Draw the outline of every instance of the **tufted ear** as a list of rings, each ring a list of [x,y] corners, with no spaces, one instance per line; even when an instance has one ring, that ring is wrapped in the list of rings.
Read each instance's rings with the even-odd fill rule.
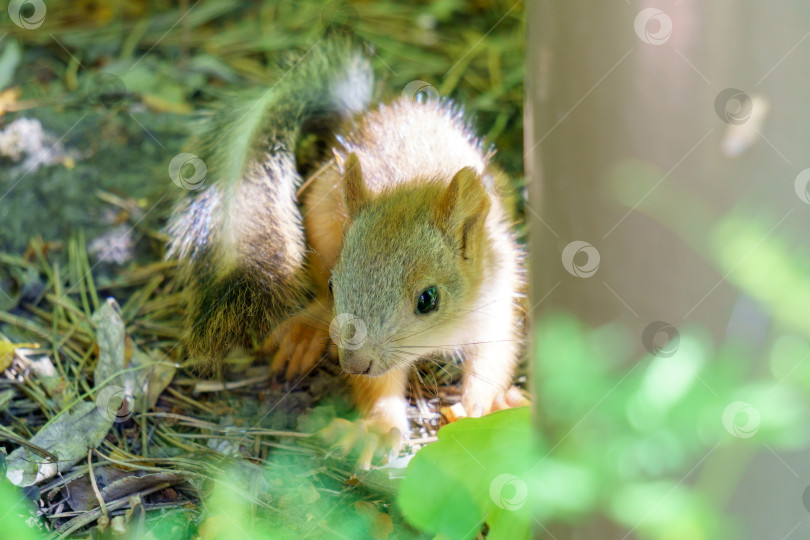
[[[457,243],[463,257],[468,258],[474,256],[476,249],[483,234],[483,227],[490,208],[490,200],[481,178],[475,172],[472,168],[462,168],[453,178],[439,199],[433,211],[433,219],[436,226]]]
[[[355,153],[351,153],[346,160],[342,182],[343,186],[344,202],[350,218],[356,215],[360,210],[368,201],[370,197],[365,185],[361,167],[358,159]]]

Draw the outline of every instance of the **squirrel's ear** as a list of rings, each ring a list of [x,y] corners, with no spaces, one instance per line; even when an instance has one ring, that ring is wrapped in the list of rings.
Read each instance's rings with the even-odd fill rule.
[[[344,202],[348,211],[349,217],[356,215],[369,199],[369,195],[365,185],[361,167],[358,159],[355,153],[351,153],[346,160],[344,167],[343,182]]]
[[[462,255],[467,258],[473,255],[483,230],[483,226],[490,208],[490,199],[481,179],[472,168],[467,167],[460,170],[453,178],[434,209],[433,216],[436,226],[446,234],[458,241]]]

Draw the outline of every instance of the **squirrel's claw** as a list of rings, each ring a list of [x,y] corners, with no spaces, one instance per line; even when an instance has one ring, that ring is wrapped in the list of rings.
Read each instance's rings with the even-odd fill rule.
[[[318,432],[319,436],[337,450],[343,456],[359,454],[356,464],[356,469],[369,469],[373,460],[378,457],[396,455],[402,445],[402,432],[396,427],[391,426],[377,419],[360,419],[354,422],[341,418],[336,418],[329,425]]]
[[[467,416],[472,417],[479,417],[489,413],[505,409],[526,406],[531,403],[520,388],[513,386],[506,392],[493,395],[481,395],[471,392],[466,392],[462,397],[462,405]]]
[[[530,399],[526,396],[525,392],[516,386],[512,386],[505,394],[497,396],[496,399],[493,403],[493,411],[498,410],[528,406],[531,404]]]
[[[287,380],[306,374],[315,366],[327,344],[327,333],[304,316],[298,316],[286,322],[278,328],[271,339],[278,347],[273,357],[270,368],[271,374],[275,375],[284,370],[284,376]]]

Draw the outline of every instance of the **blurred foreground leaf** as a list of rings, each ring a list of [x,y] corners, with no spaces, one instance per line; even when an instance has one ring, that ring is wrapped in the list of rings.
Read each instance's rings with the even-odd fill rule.
[[[413,525],[434,534],[451,538],[471,538],[476,536],[485,521],[489,526],[489,538],[528,538],[530,528],[527,477],[528,466],[531,456],[531,431],[529,407],[503,411],[480,418],[467,418],[441,428],[438,433],[438,441],[420,450],[409,463],[408,472],[402,484],[396,501],[406,517]]]
[[[4,479],[0,479],[0,523],[0,530],[3,538],[19,540],[38,540],[44,537],[36,532],[41,526],[33,516],[34,508],[21,492],[13,487]]]

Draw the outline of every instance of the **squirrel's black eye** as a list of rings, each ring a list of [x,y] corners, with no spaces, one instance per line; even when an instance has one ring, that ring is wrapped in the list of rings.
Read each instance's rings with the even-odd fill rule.
[[[438,292],[435,286],[430,286],[422,292],[417,301],[416,312],[420,314],[425,314],[436,310],[438,306]]]
[[[331,277],[328,281],[328,285],[329,293],[332,294],[333,290],[333,284],[332,279]]]

